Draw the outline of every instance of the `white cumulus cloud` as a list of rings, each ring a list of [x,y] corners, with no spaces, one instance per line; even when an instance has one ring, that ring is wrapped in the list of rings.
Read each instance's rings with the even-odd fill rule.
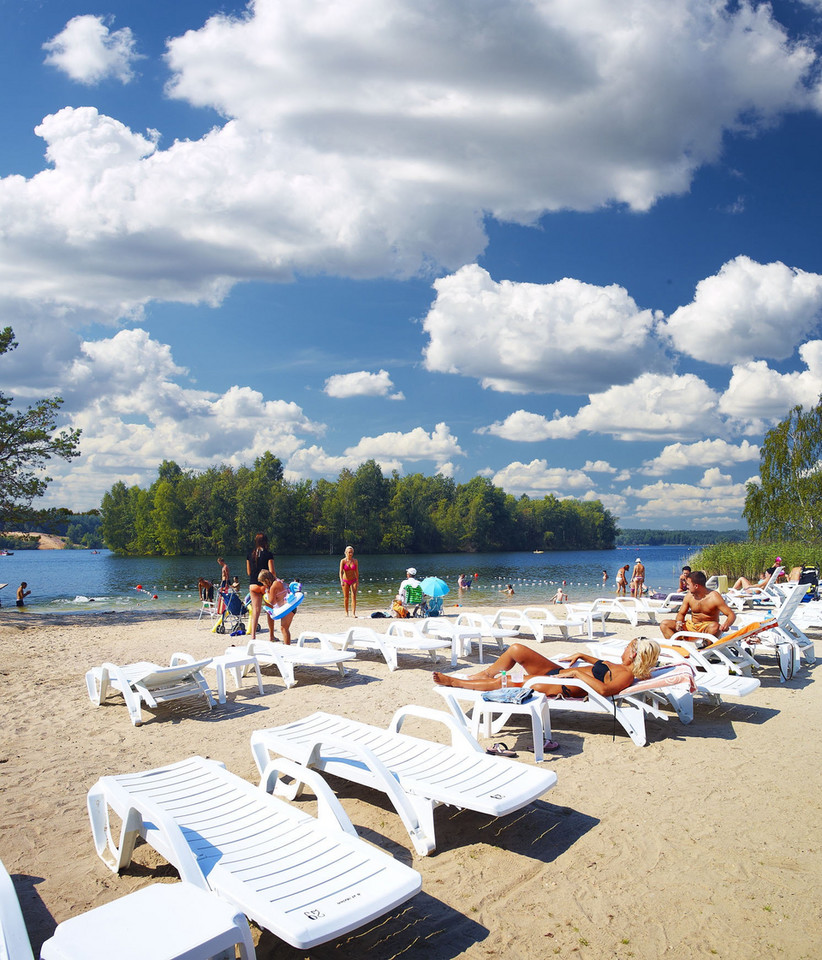
[[[738,444],[734,444],[722,439],[709,439],[690,443],[677,443],[666,445],[657,457],[644,462],[639,472],[651,476],[664,476],[673,470],[716,465],[725,465],[759,460],[759,447],[744,439]]]
[[[376,373],[365,371],[359,371],[346,374],[335,374],[325,380],[324,392],[329,396],[336,398],[347,398],[357,396],[381,396],[396,400],[404,400],[404,394],[400,391],[392,393],[394,385],[388,371],[381,369]]]
[[[697,286],[693,302],[676,310],[666,322],[667,333],[678,350],[699,360],[717,364],[738,363],[757,358],[784,359],[790,356],[798,344],[819,327],[822,308],[822,275],[791,268],[781,263],[760,264],[745,256],[740,256],[724,265],[717,275],[701,280]]]
[[[711,467],[705,471],[697,484],[673,483],[661,480],[636,489],[628,488],[623,492],[642,501],[634,513],[638,520],[653,526],[660,526],[672,517],[681,517],[696,523],[723,523],[739,519],[745,501],[746,489],[745,483],[735,483],[730,475],[722,473],[718,467]]]
[[[472,264],[435,281],[436,298],[423,323],[429,339],[424,351],[426,368],[433,371],[457,373],[479,379],[485,388],[516,393],[535,392],[591,393],[616,382],[627,383],[642,371],[662,368],[666,363],[653,336],[654,316],[650,310],[640,310],[624,289],[618,286],[599,287],[568,278],[549,284],[495,282],[483,268]]]
[[[574,415],[556,415],[551,419],[519,410],[505,421],[495,423],[479,430],[509,439],[570,439],[584,432],[610,434],[626,441],[662,439],[688,439],[719,430],[722,424],[717,411],[719,395],[695,374],[667,375],[645,373],[629,384],[613,386],[603,392],[589,397],[589,402]],[[526,426],[531,435],[525,435]]]
[[[765,361],[754,361],[734,366],[729,384],[720,401],[719,410],[745,432],[760,432],[783,418],[794,405],[814,406],[822,393],[822,340],[811,340],[799,347],[799,354],[807,369],[782,374],[768,366]]]
[[[126,84],[133,78],[135,61],[142,58],[135,49],[136,42],[130,27],[125,27],[112,32],[105,17],[90,15],[80,15],[71,19],[60,33],[43,44],[43,49],[47,51],[45,62],[58,68],[73,80],[88,85],[96,84],[110,77]]]
[[[171,95],[221,112],[226,122],[197,140],[175,142],[161,150],[155,133],[118,129],[108,162],[99,138],[119,122],[88,108],[65,107],[39,125],[55,169],[0,180],[0,294],[120,312],[133,311],[149,299],[216,302],[237,281],[322,273],[357,277],[410,276],[435,266],[454,271],[484,251],[486,216],[535,224],[546,211],[594,210],[612,202],[645,211],[660,197],[685,192],[698,168],[717,159],[727,131],[751,131],[813,103],[816,57],[811,45],[792,39],[765,4],[643,0],[556,2],[505,0],[479,7],[400,0],[257,0],[238,16],[219,15],[167,43]],[[78,17],[49,44],[49,57],[76,78],[127,77],[134,62],[133,38],[94,16]],[[636,314],[632,335],[642,342],[648,321],[618,288],[596,291],[603,304],[588,301],[582,285],[570,280],[571,290],[551,306],[552,330],[563,331],[574,311],[598,327],[602,314]],[[488,368],[482,353],[471,360],[477,375],[501,389],[546,390],[549,378],[518,352],[524,316],[513,325],[509,358]],[[591,393],[593,376],[569,356],[569,372],[547,357],[547,369],[570,387]],[[431,364],[455,364],[449,334]],[[595,347],[586,346],[585,361],[603,366]],[[629,378],[638,370],[623,352]]]
[[[123,330],[111,338],[82,344],[79,353],[67,362],[61,374],[65,422],[82,430],[81,457],[70,464],[52,460],[48,469],[55,482],[43,502],[47,505],[71,503],[74,508],[98,506],[103,493],[119,478],[148,486],[156,476],[156,466],[164,459],[173,459],[187,468],[202,469],[222,463],[237,467],[248,464],[268,450],[285,461],[304,445],[304,438],[323,434],[324,425],[311,421],[297,404],[283,400],[266,400],[261,393],[245,386],[234,386],[221,394],[194,389],[183,384],[187,371],[175,363],[169,347],[151,338],[144,329]]]
[[[583,470],[549,466],[545,459],[535,459],[527,463],[516,461],[512,462],[494,474],[492,482],[514,496],[526,495],[540,498],[550,494],[560,497],[567,496],[580,497],[582,490],[592,487],[592,481]]]

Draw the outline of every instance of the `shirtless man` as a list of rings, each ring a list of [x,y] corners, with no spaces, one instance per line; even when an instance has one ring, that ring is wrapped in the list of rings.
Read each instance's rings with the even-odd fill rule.
[[[702,633],[715,638],[730,628],[737,615],[728,607],[719,591],[710,591],[705,587],[706,577],[702,571],[694,571],[687,576],[686,583],[689,592],[685,595],[675,620],[664,620],[660,625],[660,629],[665,639],[669,639],[677,632],[686,630],[692,632]],[[720,614],[724,615],[726,621],[720,626]]]
[[[639,557],[637,557],[631,576],[631,595],[639,599],[642,595],[644,590],[645,570],[644,565]]]

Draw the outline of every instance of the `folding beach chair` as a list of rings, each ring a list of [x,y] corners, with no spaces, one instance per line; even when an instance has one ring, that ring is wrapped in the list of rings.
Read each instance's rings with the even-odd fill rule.
[[[224,608],[220,619],[214,628],[214,632],[221,634],[228,633],[233,636],[243,635],[247,632],[243,620],[248,614],[248,609],[246,605],[234,590],[220,590],[220,595],[223,601]]]

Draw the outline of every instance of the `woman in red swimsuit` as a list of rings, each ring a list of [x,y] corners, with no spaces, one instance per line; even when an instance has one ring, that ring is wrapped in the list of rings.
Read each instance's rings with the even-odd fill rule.
[[[356,618],[357,592],[359,577],[358,562],[354,557],[354,549],[350,545],[345,548],[345,556],[340,562],[339,574],[341,587],[343,592],[345,613],[349,617],[349,598],[353,597],[353,616]]]

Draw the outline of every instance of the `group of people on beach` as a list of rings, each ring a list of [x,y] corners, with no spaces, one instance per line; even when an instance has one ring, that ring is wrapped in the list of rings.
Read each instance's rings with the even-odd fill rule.
[[[268,537],[263,532],[255,536],[254,544],[246,559],[247,574],[249,582],[248,594],[250,603],[249,638],[255,640],[264,604],[274,609],[285,606],[289,592],[289,586],[276,575],[274,556],[270,549]],[[239,596],[241,583],[236,575],[232,579],[227,561],[221,556],[216,558],[220,568],[217,614],[223,614],[228,593],[232,592]],[[200,576],[198,583],[198,590],[201,601],[214,602],[214,582]],[[280,622],[283,643],[291,644],[290,626],[296,611],[292,610],[277,618]],[[267,614],[270,640],[274,640],[274,618]]]
[[[618,569],[616,576],[616,596],[626,596],[630,583],[630,595],[637,598],[641,597],[645,590],[645,567],[640,558],[637,557],[632,571],[629,578],[628,571],[631,564],[625,564]],[[603,570],[603,586],[607,580],[607,573]]]
[[[514,643],[492,664],[465,678],[434,672],[434,681],[439,685],[486,692],[502,688],[504,674],[506,685],[521,686],[531,679],[533,689],[550,697],[584,698],[584,691],[570,683],[562,684],[563,680],[580,680],[602,696],[612,696],[627,688],[636,680],[647,679],[659,659],[661,647],[657,641],[639,636],[626,646],[619,663],[606,662],[583,651],[573,653],[563,665],[551,660],[524,644]],[[715,638],[729,629],[735,620],[735,614],[718,591],[707,589],[705,573],[685,567],[681,579],[686,591],[675,618],[662,621],[660,628],[663,638],[670,639],[675,633],[687,630]],[[524,670],[524,678],[519,683],[510,679],[512,669],[518,665]]]

